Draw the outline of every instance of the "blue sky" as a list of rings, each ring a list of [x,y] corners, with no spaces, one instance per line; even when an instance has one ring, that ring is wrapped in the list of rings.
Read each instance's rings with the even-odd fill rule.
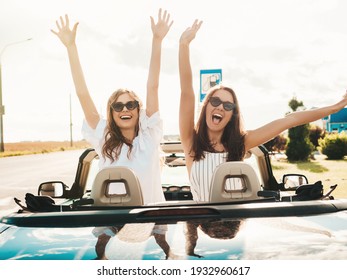
[[[256,1],[217,0],[213,1],[201,0],[178,1],[168,0],[97,0],[61,0],[57,1],[33,0],[0,0],[0,50],[6,48],[1,57],[3,102],[5,106],[4,125],[4,142],[48,140],[70,140],[70,94],[72,109],[73,137],[76,141],[82,138],[80,133],[83,117],[73,86],[66,51],[56,37],[50,32],[60,15],[69,14],[71,22],[79,21],[77,41],[88,87],[100,111],[105,112],[106,101],[111,93],[120,87],[127,87],[136,91],[144,101],[151,42],[150,15],[156,18],[159,7],[169,10],[174,23],[163,44],[160,89],[160,105],[165,134],[178,134],[178,105],[180,93],[178,75],[178,41],[181,33],[197,18],[205,21],[191,47],[191,53],[195,90],[199,93],[199,70],[221,68],[223,72],[223,83],[232,87],[237,93],[247,129],[252,129],[284,115],[289,109],[287,104],[294,95],[308,108],[326,105],[339,100],[347,87],[347,1],[335,0],[270,0]],[[6,47],[9,43],[25,41]]]

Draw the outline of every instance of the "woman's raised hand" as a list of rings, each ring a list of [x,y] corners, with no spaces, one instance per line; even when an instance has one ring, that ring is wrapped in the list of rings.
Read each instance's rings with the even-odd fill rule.
[[[66,47],[68,47],[74,44],[75,44],[76,33],[78,24],[78,22],[74,24],[74,25],[71,31],[69,24],[69,20],[68,15],[65,15],[65,22],[62,16],[60,18],[60,23],[57,19],[56,24],[58,31],[53,31],[55,30],[51,29],[51,32],[55,34],[61,41]]]
[[[200,28],[203,22],[196,19],[191,27],[188,27],[182,34],[180,38],[180,44],[190,44],[190,43],[195,37],[197,32]]]
[[[158,20],[156,24],[152,16],[150,17],[151,21],[151,27],[153,35],[153,37],[161,40],[165,37],[173,23],[172,19],[170,22],[170,14],[165,10],[163,14],[162,13],[162,9],[159,9],[158,16]]]
[[[336,111],[338,111],[342,109],[346,106],[347,106],[347,89],[341,100],[337,103],[336,103],[335,107],[336,105]]]

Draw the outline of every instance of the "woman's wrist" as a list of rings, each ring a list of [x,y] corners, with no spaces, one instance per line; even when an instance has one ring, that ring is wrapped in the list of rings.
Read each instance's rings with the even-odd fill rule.
[[[72,49],[77,48],[76,43],[74,42],[72,43],[71,43],[67,45],[65,45],[68,50]]]
[[[189,48],[190,42],[186,41],[180,41],[179,43],[179,47],[185,48]]]
[[[164,38],[162,38],[153,34],[152,42],[157,43],[161,43],[162,42]]]

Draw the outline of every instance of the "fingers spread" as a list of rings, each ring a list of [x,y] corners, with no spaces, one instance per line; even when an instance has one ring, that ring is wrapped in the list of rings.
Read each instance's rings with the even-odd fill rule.
[[[65,14],[65,18],[66,26],[69,26],[69,19],[67,14]]]
[[[61,26],[60,26],[58,21],[56,21],[56,25],[59,31],[61,30]]]
[[[73,32],[76,33],[76,32],[79,22],[76,22],[73,28]]]

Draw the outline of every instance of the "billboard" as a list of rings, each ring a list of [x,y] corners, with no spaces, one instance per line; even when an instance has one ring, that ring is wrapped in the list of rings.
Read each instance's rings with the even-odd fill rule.
[[[222,69],[208,69],[206,70],[200,70],[200,92],[199,101],[202,102],[210,88],[222,82]]]

